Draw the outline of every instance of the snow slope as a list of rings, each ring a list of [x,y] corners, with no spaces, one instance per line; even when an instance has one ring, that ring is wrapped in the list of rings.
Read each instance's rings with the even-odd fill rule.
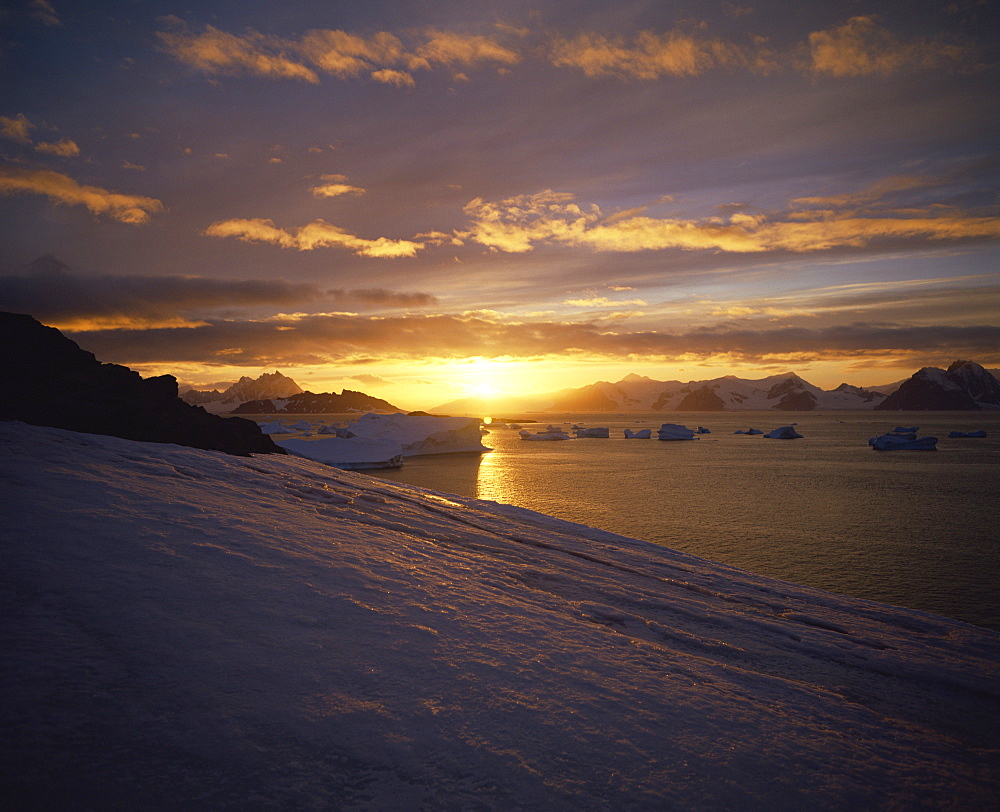
[[[2,807],[27,808],[458,810],[988,808],[999,794],[1000,635],[936,616],[842,597],[752,575],[669,550],[515,508],[407,487],[295,457],[267,455],[250,458],[0,422],[2,656]]]

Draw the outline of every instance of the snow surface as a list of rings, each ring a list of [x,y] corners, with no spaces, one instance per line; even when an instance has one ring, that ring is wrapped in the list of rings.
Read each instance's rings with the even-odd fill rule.
[[[482,810],[991,808],[1000,792],[1000,634],[944,618],[839,596],[749,574],[664,548],[514,508],[390,483],[292,456],[260,455],[253,458],[0,422],[2,654],[0,658],[4,778],[0,806],[18,808]]]

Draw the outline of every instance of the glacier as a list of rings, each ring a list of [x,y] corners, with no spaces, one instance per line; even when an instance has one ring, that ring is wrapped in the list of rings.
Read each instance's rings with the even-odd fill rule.
[[[698,809],[791,810],[991,808],[1000,792],[1000,634],[934,615],[835,595],[755,575],[675,551],[513,507],[401,485],[286,454],[246,457],[5,422],[0,425],[2,655],[0,659],[0,712],[4,718],[2,804],[7,808],[341,809],[626,810]]]

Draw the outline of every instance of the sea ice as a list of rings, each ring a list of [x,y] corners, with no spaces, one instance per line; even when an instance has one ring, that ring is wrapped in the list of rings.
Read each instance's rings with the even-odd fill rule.
[[[984,430],[978,430],[969,432],[955,431],[949,432],[949,438],[983,438],[987,437],[987,432]]]

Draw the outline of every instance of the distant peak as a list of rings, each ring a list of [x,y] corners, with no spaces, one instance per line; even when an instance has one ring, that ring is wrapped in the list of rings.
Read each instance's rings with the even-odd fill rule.
[[[644,376],[633,373],[629,373],[623,378],[618,382],[631,382],[648,381],[652,380],[647,376]]]

